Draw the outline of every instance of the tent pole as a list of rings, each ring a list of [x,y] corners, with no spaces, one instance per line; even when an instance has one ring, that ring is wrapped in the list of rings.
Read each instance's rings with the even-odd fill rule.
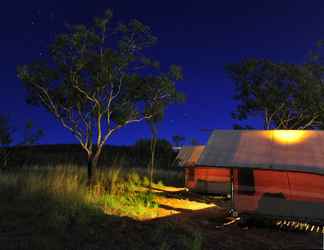
[[[235,211],[234,196],[234,175],[233,173],[234,171],[232,167],[230,172],[231,176],[231,179],[230,177],[231,183],[231,207],[232,211]]]

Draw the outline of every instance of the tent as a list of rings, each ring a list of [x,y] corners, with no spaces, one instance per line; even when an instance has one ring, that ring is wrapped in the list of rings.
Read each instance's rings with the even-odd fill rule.
[[[179,166],[183,167],[187,167],[194,166],[197,162],[205,146],[203,145],[199,145],[195,146],[183,146],[179,151],[178,156],[177,154],[177,159],[179,163]]]
[[[233,208],[241,213],[260,213],[264,215],[286,216],[319,220],[324,220],[324,131],[290,130],[214,130],[207,144],[191,174],[192,188],[199,188],[201,181],[208,189],[209,183],[224,184],[230,184],[230,190],[232,194]]]

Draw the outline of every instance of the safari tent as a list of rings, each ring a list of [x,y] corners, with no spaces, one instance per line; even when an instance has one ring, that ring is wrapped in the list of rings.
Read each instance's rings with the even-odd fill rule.
[[[199,145],[195,146],[183,146],[179,151],[177,157],[178,163],[179,161],[179,166],[184,167],[189,167],[194,166],[197,162],[201,154],[204,149],[204,145]]]
[[[280,130],[215,130],[210,137],[207,145],[191,174],[193,188],[198,186],[199,182],[206,182],[205,186],[211,185],[207,182],[230,183],[232,196],[233,208],[240,213],[254,213],[265,215],[303,218],[322,221],[324,217],[324,131]],[[218,170],[221,176],[215,176]],[[204,170],[202,175],[200,169]]]
[[[229,195],[231,192],[231,174],[230,169],[218,167],[212,167],[201,165],[198,163],[201,156],[205,149],[205,146],[186,146],[181,149],[178,154],[177,158],[180,166],[185,167],[185,183],[186,187],[193,191],[204,193],[225,195]]]

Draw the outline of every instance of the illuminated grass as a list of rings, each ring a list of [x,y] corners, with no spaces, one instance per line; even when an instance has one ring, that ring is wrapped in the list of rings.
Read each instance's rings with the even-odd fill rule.
[[[14,172],[0,173],[0,244],[3,249],[90,249],[160,249],[160,245],[165,249],[192,249],[192,245],[197,245],[195,234],[188,233],[174,226],[171,230],[162,223],[154,223],[150,224],[141,222],[144,218],[155,218],[158,207],[155,195],[144,191],[145,177],[134,170],[124,171],[118,167],[102,171],[98,175],[98,182],[90,190],[86,185],[86,170],[71,166],[48,169],[34,169]]]

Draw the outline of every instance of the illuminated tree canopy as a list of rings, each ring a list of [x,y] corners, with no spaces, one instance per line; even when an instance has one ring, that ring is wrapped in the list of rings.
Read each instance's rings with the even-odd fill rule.
[[[50,113],[67,129],[75,136],[88,155],[88,175],[91,180],[103,147],[114,132],[128,124],[154,118],[162,115],[167,105],[181,100],[183,96],[176,89],[175,82],[182,79],[181,67],[174,65],[170,66],[169,72],[162,72],[159,63],[146,56],[144,52],[155,44],[157,38],[152,35],[151,29],[137,20],[132,20],[125,24],[114,24],[112,17],[112,13],[109,9],[102,18],[95,18],[93,25],[89,27],[82,25],[72,26],[67,33],[58,36],[49,49],[46,60],[18,67],[18,75],[24,84],[28,92],[28,99],[29,103],[45,108]]]

